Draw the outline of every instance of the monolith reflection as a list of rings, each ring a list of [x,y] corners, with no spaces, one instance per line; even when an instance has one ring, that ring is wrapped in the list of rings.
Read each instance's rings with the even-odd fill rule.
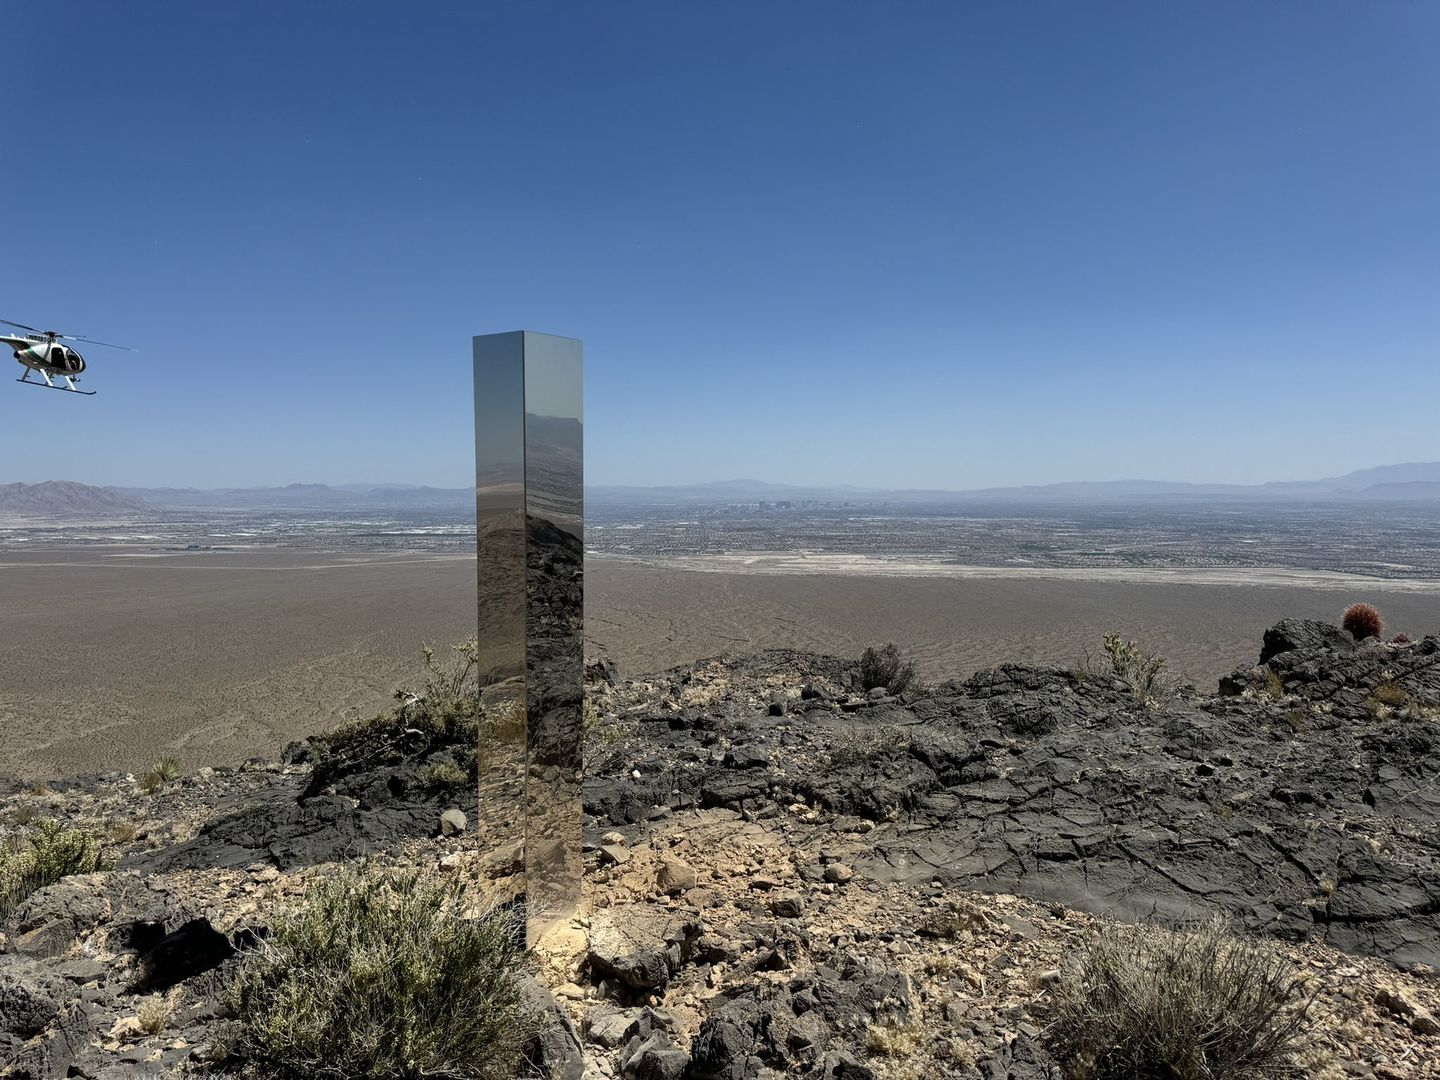
[[[510,822],[524,814],[524,864],[527,931],[531,941],[578,904],[581,872],[580,855],[583,665],[583,439],[581,343],[577,340],[523,331],[474,337],[479,661],[481,692],[488,716],[523,716],[524,723],[490,723],[483,728],[480,756],[493,767],[481,770],[480,822]]]

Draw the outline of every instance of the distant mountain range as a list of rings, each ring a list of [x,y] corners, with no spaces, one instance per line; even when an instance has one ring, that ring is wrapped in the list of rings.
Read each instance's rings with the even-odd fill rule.
[[[210,489],[178,488],[120,488],[108,489],[139,500],[149,507],[159,509],[184,509],[207,508],[221,509],[366,510],[406,510],[473,509],[475,496],[473,488],[440,488],[421,485],[367,484],[326,485],[297,483],[278,487],[257,487]]]
[[[146,509],[142,502],[113,489],[95,487],[68,481],[48,481],[31,485],[16,483],[0,486],[0,516],[29,517],[76,516],[105,517],[135,514]]]
[[[959,491],[924,489],[885,490],[847,486],[815,487],[784,485],[746,479],[667,487],[588,486],[586,500],[591,506],[709,506],[751,502],[833,502],[938,505],[983,501],[1104,503],[1154,500],[1359,501],[1440,501],[1440,461],[1382,466],[1315,481],[1288,481],[1251,485],[1201,484],[1143,480],[1078,482]],[[177,488],[95,487],[66,480],[40,483],[0,485],[0,514],[15,517],[74,517],[125,516],[157,510],[226,509],[236,510],[473,511],[475,489],[388,484],[293,484],[284,486],[210,489]],[[577,448],[568,429],[557,429],[546,450],[568,460]]]
[[[821,487],[789,486],[748,479],[669,487],[639,487],[609,486],[587,487],[587,500],[593,505],[722,505],[727,503],[769,501],[875,502],[937,504],[985,501],[1050,502],[1095,502],[1218,498],[1222,499],[1382,501],[1440,500],[1440,461],[1383,466],[1313,481],[1285,481],[1251,485],[1191,483],[1145,480],[1059,482],[1055,484],[958,490],[924,489],[878,489],[849,486]]]

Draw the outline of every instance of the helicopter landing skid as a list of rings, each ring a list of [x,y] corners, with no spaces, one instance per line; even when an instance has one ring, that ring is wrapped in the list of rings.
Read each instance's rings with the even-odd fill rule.
[[[64,392],[79,394],[85,396],[93,396],[98,392],[94,391],[83,391],[70,387],[62,386],[40,382],[31,381],[26,378],[22,378],[15,380],[17,382],[41,388],[46,388]]]

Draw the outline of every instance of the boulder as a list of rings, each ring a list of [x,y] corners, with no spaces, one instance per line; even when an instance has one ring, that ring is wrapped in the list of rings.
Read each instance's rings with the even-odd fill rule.
[[[697,871],[687,863],[673,856],[667,855],[661,857],[660,864],[657,873],[657,886],[661,892],[671,895],[679,895],[696,886],[698,879]]]
[[[724,762],[725,767],[742,770],[767,767],[770,763],[770,754],[762,748],[753,746],[740,746],[732,749],[725,755]]]
[[[637,1009],[624,1009],[608,1004],[602,1004],[594,1009],[587,1018],[586,1037],[588,1042],[608,1049],[618,1047],[636,1034],[639,1018]]]
[[[116,900],[112,893],[119,891],[127,881],[112,888],[105,875],[74,875],[36,891],[17,908],[10,920],[13,931],[9,946],[13,951],[40,959],[58,957],[67,952],[76,941],[83,938],[110,917]]]
[[[1274,657],[1283,653],[1302,650],[1311,651],[1326,649],[1348,652],[1356,649],[1356,642],[1350,634],[1339,627],[1316,620],[1287,618],[1280,621],[1265,632],[1259,661],[1262,665],[1267,663]]]
[[[468,820],[464,812],[455,807],[446,810],[441,814],[439,828],[442,836],[454,836],[465,832],[468,826]]]
[[[688,1054],[674,1046],[669,1037],[663,1031],[655,1031],[646,1038],[633,1040],[621,1059],[622,1070],[626,1076],[632,1076],[637,1080],[682,1080],[690,1061]]]
[[[544,1080],[581,1080],[586,1070],[579,1036],[569,1017],[554,999],[549,990],[532,975],[521,980],[521,1008],[531,1030],[524,1051],[524,1058]]]

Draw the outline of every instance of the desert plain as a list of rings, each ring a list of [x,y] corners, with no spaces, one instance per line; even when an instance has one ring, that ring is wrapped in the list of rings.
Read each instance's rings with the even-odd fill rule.
[[[140,768],[171,754],[189,769],[274,754],[290,741],[384,709],[396,689],[419,684],[421,645],[457,642],[473,631],[474,559],[455,553],[337,553],[293,551],[161,552],[136,545],[6,551],[0,558],[0,773],[32,780]],[[1419,635],[1440,629],[1440,583],[1356,578],[1333,574],[1033,573],[856,562],[799,564],[792,560],[629,559],[599,556],[587,560],[587,653],[610,658],[630,677],[729,652],[785,647],[853,657],[870,644],[894,641],[917,662],[923,678],[939,681],[1010,661],[1077,666],[1113,629],[1166,656],[1174,676],[1210,690],[1221,675],[1256,660],[1256,643],[1266,628],[1284,616],[1335,620],[1349,602],[1368,599],[1384,612],[1389,630]]]

